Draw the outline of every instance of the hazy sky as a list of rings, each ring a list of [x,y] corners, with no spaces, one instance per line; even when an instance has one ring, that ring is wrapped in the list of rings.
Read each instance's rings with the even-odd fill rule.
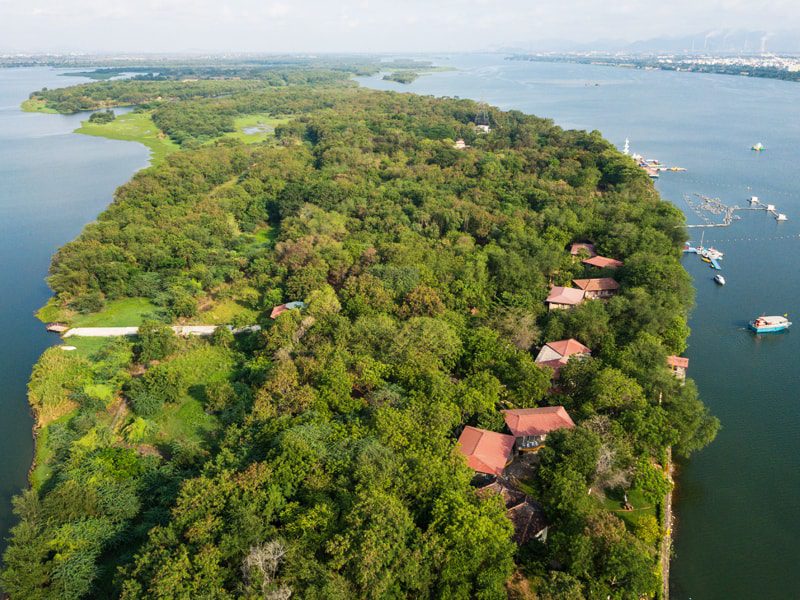
[[[538,39],[568,39],[582,41],[612,38],[630,40],[691,33],[715,28],[780,29],[800,29],[800,0],[346,0],[0,0],[0,51],[124,51],[149,52],[216,51],[286,52],[357,51],[456,51],[525,44]]]

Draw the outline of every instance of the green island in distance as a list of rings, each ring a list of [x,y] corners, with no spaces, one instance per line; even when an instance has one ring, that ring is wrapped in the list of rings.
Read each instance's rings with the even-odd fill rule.
[[[278,66],[174,66],[119,81],[108,71],[91,83],[31,93],[24,110],[65,113],[135,107],[130,113],[87,118],[77,132],[146,144],[152,164],[118,189],[110,206],[54,255],[48,279],[54,297],[38,313],[40,320],[70,328],[139,327],[130,337],[68,337],[42,354],[30,378],[29,399],[36,418],[36,457],[28,488],[13,501],[17,518],[3,560],[0,587],[13,598],[491,598],[661,598],[669,550],[668,502],[672,456],[682,460],[712,441],[720,424],[701,403],[692,379],[676,379],[667,358],[684,352],[694,289],[679,260],[685,235],[683,213],[660,198],[646,174],[596,132],[566,131],[545,119],[467,101],[361,89],[350,78],[387,70],[385,63],[300,61]],[[558,424],[525,432],[513,420],[558,415]],[[209,336],[177,336],[171,326],[218,325]],[[585,262],[595,252],[616,261]]]

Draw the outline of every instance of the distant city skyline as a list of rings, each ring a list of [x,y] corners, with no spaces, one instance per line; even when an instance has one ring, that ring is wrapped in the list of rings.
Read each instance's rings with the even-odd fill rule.
[[[390,2],[385,0],[341,0],[334,2],[319,0],[139,0],[119,0],[112,2],[97,0],[0,0],[0,52],[419,52],[467,51],[509,47],[530,47],[560,40],[586,43],[596,40],[636,41],[650,38],[680,36],[708,30],[735,29],[775,31],[800,30],[800,14],[795,0],[675,0],[659,3],[637,0],[602,2],[598,0],[411,0]]]

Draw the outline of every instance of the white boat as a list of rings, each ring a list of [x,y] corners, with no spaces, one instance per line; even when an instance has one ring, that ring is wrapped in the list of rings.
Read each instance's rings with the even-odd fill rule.
[[[726,283],[725,277],[720,274],[718,274],[713,278],[716,283],[722,286],[724,286]]]
[[[786,316],[760,316],[749,323],[749,328],[758,333],[766,333],[783,331],[788,329],[792,324]]]

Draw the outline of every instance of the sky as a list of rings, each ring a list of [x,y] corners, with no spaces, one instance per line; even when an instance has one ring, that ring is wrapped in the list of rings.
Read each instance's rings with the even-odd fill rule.
[[[546,40],[569,40],[585,42],[600,39],[636,40],[693,33],[721,28],[800,31],[799,0],[528,0],[0,0],[0,52],[429,52],[466,51],[530,45]]]

